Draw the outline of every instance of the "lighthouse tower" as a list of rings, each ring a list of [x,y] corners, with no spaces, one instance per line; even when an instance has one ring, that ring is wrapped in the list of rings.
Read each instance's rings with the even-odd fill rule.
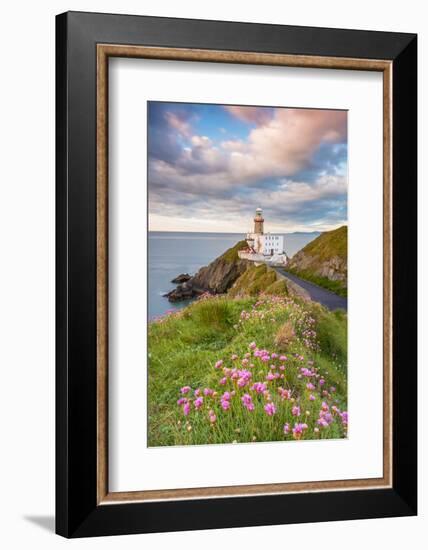
[[[258,235],[263,235],[264,231],[264,222],[263,213],[261,208],[257,208],[254,220],[254,233]]]

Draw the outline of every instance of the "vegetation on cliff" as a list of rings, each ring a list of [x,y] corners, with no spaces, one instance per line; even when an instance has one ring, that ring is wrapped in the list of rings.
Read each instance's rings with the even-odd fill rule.
[[[284,288],[284,284],[282,287],[274,284],[278,281],[276,274],[273,270],[269,270],[265,264],[258,266],[250,265],[235,282],[228,292],[228,295],[233,297],[256,296],[262,291],[266,291],[270,293],[268,289],[273,285],[275,285],[276,291],[281,289],[279,288]]]
[[[346,437],[348,420],[347,411],[347,318],[344,312],[330,312],[314,302],[304,302],[292,297],[262,293],[257,296],[242,297],[222,296],[203,297],[181,311],[169,315],[149,325],[149,385],[148,389],[149,423],[148,446],[337,438]]]
[[[290,262],[287,267],[287,270],[307,280],[343,296],[347,296],[347,226],[343,226],[335,230],[324,233],[312,241],[291,258]]]

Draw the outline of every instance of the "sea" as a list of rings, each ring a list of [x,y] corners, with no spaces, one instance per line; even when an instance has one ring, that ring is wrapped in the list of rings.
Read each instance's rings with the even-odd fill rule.
[[[239,241],[244,239],[246,235],[235,233],[221,233],[171,232],[151,231],[148,236],[149,267],[148,272],[148,310],[149,320],[159,317],[169,311],[185,307],[189,302],[170,303],[164,295],[176,286],[170,280],[183,273],[195,274],[201,267],[207,265]],[[284,234],[285,250],[289,258],[320,234],[312,231],[311,233],[294,233]]]

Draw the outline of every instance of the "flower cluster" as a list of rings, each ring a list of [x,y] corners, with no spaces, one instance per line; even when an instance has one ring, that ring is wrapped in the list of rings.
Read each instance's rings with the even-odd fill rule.
[[[264,426],[272,434],[282,434],[283,439],[291,438],[296,440],[332,437],[346,437],[348,422],[348,412],[340,410],[335,394],[336,388],[332,386],[326,390],[326,376],[321,373],[312,359],[298,353],[286,355],[258,347],[255,341],[248,344],[248,351],[240,356],[235,353],[226,358],[220,358],[212,364],[216,380],[209,387],[192,389],[190,385],[183,386],[180,390],[180,396],[177,402],[184,416],[197,415],[213,429],[222,429],[223,423],[234,424],[233,432],[240,434],[247,431],[247,440],[260,440],[260,435],[255,426]],[[192,422],[194,432],[196,423]]]

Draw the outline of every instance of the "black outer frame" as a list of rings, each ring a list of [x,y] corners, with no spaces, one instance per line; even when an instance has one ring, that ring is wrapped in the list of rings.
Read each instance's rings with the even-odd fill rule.
[[[415,515],[417,511],[417,402],[417,354],[416,350],[417,298],[417,36],[409,34],[164,18],[72,12],[56,16],[56,389],[56,533],[66,537],[77,537],[326,521]],[[393,431],[393,488],[376,489],[137,503],[97,505],[96,356],[96,43],[157,46],[389,60],[393,61]]]

